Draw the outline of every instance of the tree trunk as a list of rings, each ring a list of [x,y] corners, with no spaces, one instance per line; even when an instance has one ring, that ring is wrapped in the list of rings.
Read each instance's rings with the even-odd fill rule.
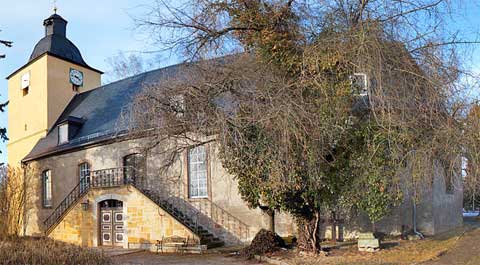
[[[260,206],[259,208],[261,209],[264,214],[268,215],[268,230],[275,233],[275,210],[273,210],[269,208],[266,206]]]
[[[298,239],[298,246],[300,250],[317,253],[321,251],[321,235],[320,237],[321,223],[320,212],[315,212],[313,217],[309,220],[297,218],[298,234],[299,232]]]
[[[269,221],[268,225],[269,225],[268,227],[269,231],[276,233],[275,232],[275,211],[273,210],[268,210],[267,213],[269,217]]]
[[[333,243],[336,244],[337,238],[337,232],[336,234],[337,230],[336,215],[335,211],[332,211],[332,231],[331,229],[332,239]]]

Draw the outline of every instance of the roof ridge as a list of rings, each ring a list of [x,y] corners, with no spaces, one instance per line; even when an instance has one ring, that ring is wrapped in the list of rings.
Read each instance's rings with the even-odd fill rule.
[[[107,84],[102,85],[84,92],[79,93],[79,95],[85,94],[93,91],[98,89],[107,87],[111,85],[117,84],[121,82],[123,82],[140,77],[141,76],[158,71],[162,71],[167,69],[180,66],[189,64],[189,62],[185,61],[183,62],[174,64],[162,67],[161,67],[147,71],[131,76],[121,79],[117,80]]]
[[[114,81],[110,83],[99,86],[90,90],[79,93],[80,94],[81,94],[93,91],[102,88],[106,87],[110,85],[136,78],[140,77],[138,76],[146,75],[153,72],[167,69],[184,65],[188,65],[194,63],[203,62],[207,62],[220,59],[227,58],[232,56],[236,56],[242,53],[236,53],[232,54],[229,54],[217,57],[201,60],[197,62],[190,62],[186,60],[182,61],[184,62],[174,63],[174,64],[150,70],[121,79]]]

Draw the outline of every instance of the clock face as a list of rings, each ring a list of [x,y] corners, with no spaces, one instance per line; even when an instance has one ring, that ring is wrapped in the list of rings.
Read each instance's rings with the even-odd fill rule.
[[[81,71],[74,69],[70,69],[70,83],[77,86],[82,86],[83,84],[83,73]]]
[[[30,83],[30,72],[26,72],[28,73],[23,74],[21,80],[21,88],[24,89],[28,87],[29,87]]]

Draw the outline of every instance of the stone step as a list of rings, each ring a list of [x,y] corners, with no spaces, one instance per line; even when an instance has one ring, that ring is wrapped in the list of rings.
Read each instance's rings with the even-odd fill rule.
[[[214,239],[214,235],[210,233],[209,234],[201,235],[201,238],[204,239]]]
[[[205,245],[207,245],[207,249],[215,248],[224,246],[224,242],[222,241],[215,241],[211,242],[207,244]]]
[[[181,210],[168,201],[165,200],[156,195],[154,191],[148,190],[143,190],[142,188],[142,192],[153,201],[182,223],[193,231],[196,231],[196,233],[201,239],[201,244],[205,246],[210,249],[211,248],[220,247],[224,245],[224,242],[217,238],[211,233],[201,225],[197,225],[192,219]]]

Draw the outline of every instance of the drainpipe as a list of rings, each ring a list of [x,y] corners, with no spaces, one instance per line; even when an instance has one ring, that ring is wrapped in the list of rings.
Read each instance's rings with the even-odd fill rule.
[[[26,181],[27,173],[27,165],[25,162],[21,162],[21,166],[23,173],[23,194],[22,198],[23,202],[22,224],[23,236],[27,235],[26,234],[26,230],[27,208],[27,204],[26,200],[27,196],[27,179]]]
[[[416,210],[416,204],[414,200],[413,203],[413,215],[412,213],[413,219],[413,232],[414,234],[419,236],[422,239],[424,239],[424,235],[421,232],[417,231],[416,218],[417,220],[416,215],[417,211]]]
[[[417,217],[416,198],[416,188],[414,184],[413,188],[413,192],[412,209],[412,217],[413,229],[413,233],[418,236],[422,239],[424,239],[424,235],[418,231],[417,230]],[[412,183],[414,183],[413,174],[412,175]]]

